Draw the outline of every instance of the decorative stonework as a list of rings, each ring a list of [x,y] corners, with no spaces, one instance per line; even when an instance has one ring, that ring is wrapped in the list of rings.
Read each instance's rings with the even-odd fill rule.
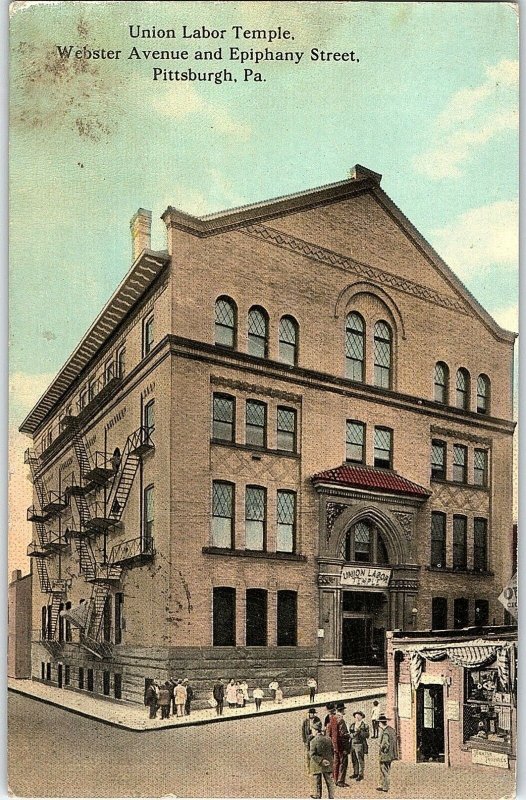
[[[336,575],[328,575],[320,574],[318,577],[318,582],[319,586],[340,586],[340,577]]]
[[[492,440],[489,438],[469,433],[464,431],[460,432],[457,430],[450,429],[439,426],[431,425],[430,430],[431,434],[441,436],[452,440],[459,441],[465,440],[473,443],[487,446],[491,446]]]
[[[403,512],[395,510],[392,510],[392,512],[396,517],[399,523],[405,537],[407,541],[411,541],[413,537],[413,514],[407,512]]]
[[[348,508],[349,506],[345,504],[332,502],[327,502],[326,507],[326,536],[327,542],[329,542],[336,519],[340,516],[342,512]]]
[[[482,490],[465,486],[460,486],[449,484],[433,484],[432,507],[454,511],[465,512],[489,514],[489,497],[487,491]]]
[[[392,577],[390,584],[390,589],[410,591],[414,591],[417,592],[419,588],[419,581],[411,579],[393,579]]]
[[[273,388],[245,382],[212,375],[210,379],[211,384],[217,386],[224,387],[253,394],[257,394],[270,397],[284,400],[295,403],[300,403],[302,399],[300,395],[284,392]]]
[[[454,310],[459,313],[468,314],[465,303],[458,299],[441,294],[432,289],[387,272],[356,261],[348,257],[261,224],[252,224],[240,229],[240,232],[319,262],[349,271],[371,281],[375,281],[381,284],[442,307]]]

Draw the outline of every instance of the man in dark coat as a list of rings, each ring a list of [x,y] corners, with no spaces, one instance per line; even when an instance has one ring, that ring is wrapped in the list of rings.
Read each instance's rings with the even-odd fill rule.
[[[388,725],[388,718],[382,713],[378,718],[380,731],[379,744],[379,763],[382,782],[382,786],[376,788],[379,791],[388,792],[390,784],[390,772],[392,761],[397,759],[397,744],[395,729]]]
[[[333,747],[330,738],[322,733],[322,726],[321,722],[317,722],[313,726],[315,733],[311,740],[309,749],[310,761],[310,773],[313,778],[311,798],[321,798],[322,794],[322,775],[326,785],[329,798],[334,798],[335,786],[332,776],[333,766]]]
[[[166,681],[159,689],[159,704],[161,708],[161,719],[168,719],[170,715],[171,689],[171,685],[169,681]]]
[[[213,696],[216,702],[216,711],[217,715],[223,715],[223,706],[224,702],[225,690],[224,685],[220,677],[213,688]]]
[[[158,701],[157,692],[153,682],[148,685],[146,690],[144,699],[145,705],[149,707],[149,718],[152,719],[156,718],[157,711],[158,705]]]
[[[351,737],[344,717],[345,707],[343,703],[336,704],[336,716],[338,720],[339,730],[338,738],[340,749],[340,757],[339,770],[336,782],[337,786],[344,787],[349,785],[346,780],[348,766],[349,754],[351,750]]]
[[[186,688],[187,694],[185,704],[185,715],[190,715],[191,711],[191,703],[194,698],[194,692],[193,688],[189,684],[188,679],[184,679],[183,684]]]
[[[349,730],[351,737],[351,752],[353,768],[353,774],[351,777],[359,781],[363,780],[364,776],[365,756],[368,752],[368,745],[367,740],[369,736],[369,730],[364,721],[366,715],[361,711],[357,711],[353,713],[354,722],[350,725]]]
[[[307,773],[310,774],[310,765],[309,767],[310,757],[309,750],[310,746],[310,742],[314,734],[313,728],[316,723],[320,722],[319,718],[316,715],[316,709],[313,707],[308,709],[308,716],[302,721],[302,739],[306,748],[307,764]]]

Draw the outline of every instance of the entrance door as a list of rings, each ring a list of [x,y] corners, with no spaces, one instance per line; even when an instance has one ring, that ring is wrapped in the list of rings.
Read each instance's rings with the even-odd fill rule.
[[[342,663],[349,665],[369,665],[371,661],[372,619],[367,617],[343,617],[342,644]]]
[[[63,665],[58,663],[57,668],[57,677],[58,687],[61,688],[63,687]]]
[[[444,712],[443,689],[442,685],[428,685],[419,687],[417,691],[417,761],[433,761],[444,762]]]

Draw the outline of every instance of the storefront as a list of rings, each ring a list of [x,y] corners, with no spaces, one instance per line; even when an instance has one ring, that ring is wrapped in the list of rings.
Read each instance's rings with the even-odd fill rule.
[[[514,768],[516,754],[516,689],[517,628],[513,626],[496,626],[483,628],[432,632],[388,632],[388,690],[387,707],[396,725],[401,760],[411,762],[435,761],[450,766],[465,766],[475,764],[504,769]]]

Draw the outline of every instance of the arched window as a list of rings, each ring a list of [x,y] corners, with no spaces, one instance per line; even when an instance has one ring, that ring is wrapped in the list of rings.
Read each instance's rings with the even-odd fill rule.
[[[357,312],[353,312],[347,315],[346,322],[345,355],[346,355],[346,377],[352,380],[362,382],[364,381],[364,354],[365,324],[363,319]]]
[[[383,321],[379,321],[375,324],[374,331],[374,385],[384,388],[391,388],[391,368],[392,346],[392,334],[389,325]]]
[[[280,321],[279,326],[279,355],[280,361],[290,365],[297,365],[298,343],[298,324],[294,318],[290,316],[283,316]]]
[[[215,305],[215,344],[227,348],[233,349],[236,345],[237,321],[237,309],[234,301],[224,296],[217,299]]]
[[[366,519],[360,521],[351,527],[342,541],[340,555],[345,561],[350,562],[385,564],[389,563],[388,555],[386,545],[380,532],[376,526]]]
[[[469,410],[470,380],[469,372],[465,368],[461,368],[457,371],[456,378],[456,407],[465,410]]]
[[[490,395],[490,380],[486,375],[482,374],[478,376],[477,383],[477,412],[483,414],[488,414],[490,409],[489,407]]]
[[[257,306],[250,309],[248,316],[248,353],[261,358],[266,358],[268,353],[268,317],[265,311]]]
[[[448,399],[449,369],[445,362],[437,362],[435,366],[434,381],[434,401],[447,405]]]

